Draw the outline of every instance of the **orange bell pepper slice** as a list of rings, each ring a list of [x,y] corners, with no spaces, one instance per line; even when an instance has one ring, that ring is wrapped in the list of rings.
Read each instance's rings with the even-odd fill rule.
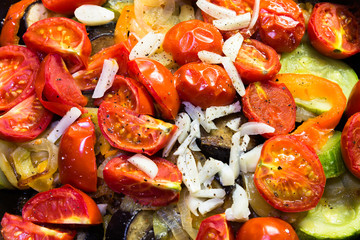
[[[131,19],[134,19],[135,17],[134,5],[129,5],[125,6],[121,12],[121,13],[116,25],[114,35],[115,43],[119,43],[127,41],[129,37],[130,27],[130,23]]]

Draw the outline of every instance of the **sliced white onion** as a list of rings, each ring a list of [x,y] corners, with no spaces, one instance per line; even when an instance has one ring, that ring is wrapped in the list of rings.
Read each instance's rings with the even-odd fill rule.
[[[271,133],[275,132],[275,129],[272,127],[264,123],[256,122],[249,122],[242,124],[240,128],[241,135],[259,135],[267,133]]]
[[[239,131],[241,122],[241,118],[239,117],[240,118],[235,118],[227,122],[226,125],[227,127],[234,131]]]
[[[188,192],[185,188],[180,194],[180,198],[177,204],[178,209],[180,214],[181,219],[181,223],[184,230],[189,234],[192,239],[195,239],[197,235],[198,231],[192,226],[193,219],[192,218],[190,209],[187,206],[186,197],[187,199]]]
[[[195,19],[195,13],[194,9],[191,5],[185,4],[183,5],[182,5],[180,9],[179,19],[182,23],[182,21],[186,21],[190,20]]]
[[[181,220],[180,216],[175,210],[173,207],[164,207],[166,208],[162,208],[156,212],[159,217],[164,221],[171,231],[173,235],[176,240],[182,240],[189,239],[189,235],[184,231],[181,225]]]
[[[186,150],[191,143],[194,139],[200,137],[200,128],[198,120],[194,120],[190,125],[190,133],[185,139],[174,153],[174,155],[180,155],[185,154]]]
[[[236,33],[236,34],[227,39],[224,43],[222,49],[224,54],[228,57],[234,62],[235,62],[241,47],[244,39],[242,35],[240,33]]]
[[[82,113],[81,112],[78,108],[74,107],[72,108],[71,108],[59,122],[53,130],[52,130],[47,138],[50,142],[55,143],[62,135],[69,126],[73,123],[80,117]]]
[[[234,103],[226,106],[216,106],[210,107],[206,109],[205,116],[207,121],[211,121],[218,118],[234,113],[240,112],[241,110],[240,102],[238,101]]]
[[[241,140],[240,149],[242,152],[246,151],[248,145],[250,141],[250,139],[249,135],[245,134]]]
[[[245,191],[240,185],[236,184],[235,190],[234,191],[232,195],[233,201],[231,208],[226,209],[225,213],[227,221],[247,221],[250,214],[249,205],[247,195]]]
[[[130,53],[129,58],[131,60],[141,57],[148,57],[155,53],[161,45],[164,39],[164,34],[160,33],[158,33],[150,32],[141,39],[140,40],[133,48]]]
[[[209,212],[221,206],[224,202],[224,200],[222,199],[217,198],[213,198],[201,203],[199,207],[198,208],[199,213],[203,215],[204,215]]]
[[[175,119],[175,125],[178,126],[181,131],[181,133],[178,138],[178,142],[181,144],[189,134],[190,132],[191,119],[190,118],[188,114],[184,112],[180,112]]]
[[[240,170],[245,173],[250,172],[255,172],[258,161],[259,161],[263,145],[262,143],[261,145],[259,145],[249,151],[245,153],[240,156],[240,162],[239,160],[240,166]]]
[[[111,87],[114,81],[116,73],[118,72],[119,67],[115,59],[105,59],[103,65],[102,71],[100,77],[96,86],[93,93],[92,98],[99,98],[103,97],[106,91],[107,90]]]
[[[134,7],[135,19],[133,19],[130,21],[131,25],[130,23],[131,32],[136,32],[139,37],[143,37],[152,30],[150,26],[144,21],[144,13],[145,7],[143,2],[141,1],[143,0],[134,0]]]
[[[231,60],[231,59],[227,57],[223,57],[222,59],[222,63],[231,80],[232,80],[232,83],[237,92],[241,97],[245,95],[245,88],[240,76],[234,64]]]
[[[221,64],[223,56],[219,55],[219,54],[204,50],[198,52],[198,56],[201,61],[208,64]]]
[[[201,203],[205,202],[204,201],[192,196],[189,193],[186,197],[186,202],[187,206],[190,210],[195,216],[199,216],[198,212],[197,210]]]
[[[253,9],[253,13],[252,14],[250,23],[248,28],[251,29],[253,28],[257,21],[259,15],[260,7],[260,0],[255,0]]]
[[[188,102],[183,102],[183,103],[185,106],[185,110],[193,120],[198,120],[201,125],[205,130],[205,131],[209,132],[213,129],[217,129],[216,125],[211,121],[207,121],[204,113],[199,106],[195,107],[195,106]]]
[[[227,8],[219,6],[208,1],[204,0],[198,0],[196,3],[197,6],[204,12],[212,17],[217,19],[222,18],[232,18],[236,17],[236,12]]]
[[[235,180],[239,175],[240,173],[239,161],[241,149],[240,148],[240,132],[236,132],[232,137],[232,145],[230,149],[230,152],[229,165],[233,172]]]
[[[198,146],[196,142],[196,138],[195,137],[189,145],[189,149],[192,151],[197,152],[201,151],[201,150]]]
[[[162,12],[160,14],[161,17],[157,18],[155,25],[164,25],[169,19],[172,15],[175,9],[175,0],[166,0],[162,9]]]
[[[204,189],[192,194],[192,196],[199,198],[221,198],[225,197],[226,193],[224,189]]]
[[[183,176],[183,182],[190,192],[193,193],[198,191],[201,189],[199,179],[196,163],[195,159],[190,150],[187,149],[185,153],[185,154],[180,155],[177,160],[177,165],[179,169]]]
[[[176,130],[176,131],[165,146],[162,153],[162,157],[168,157],[179,136],[181,135],[182,131],[179,129]]]
[[[158,168],[156,164],[149,158],[141,154],[135,154],[127,160],[129,162],[149,176],[153,180],[156,176],[158,172]]]
[[[97,205],[102,216],[104,216],[106,213],[107,205],[109,204],[97,204]]]
[[[244,13],[246,14],[237,15],[236,17],[230,18],[226,18],[218,19],[213,21],[213,25],[220,30],[226,31],[235,30],[241,29],[249,26],[251,18],[251,14],[249,13]]]
[[[199,173],[199,180],[202,185],[205,181],[206,181],[211,178],[220,171],[223,167],[224,163],[218,160],[217,160],[210,158],[210,159],[206,161],[201,170]]]
[[[74,14],[77,19],[78,20],[82,23],[89,26],[94,26],[103,25],[108,23],[112,21],[115,17],[115,16],[114,12],[100,6],[94,5],[85,4],[75,9]]]
[[[234,185],[235,181],[233,170],[231,168],[228,164],[224,164],[223,167],[219,173],[220,181],[223,187],[224,186],[230,186]]]

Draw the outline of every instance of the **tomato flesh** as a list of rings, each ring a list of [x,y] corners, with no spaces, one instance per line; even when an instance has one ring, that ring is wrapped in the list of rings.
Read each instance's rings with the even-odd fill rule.
[[[102,216],[94,200],[84,193],[70,185],[64,185],[62,187],[39,193],[29,200],[24,206],[22,210],[22,216],[25,220],[37,223],[66,224],[98,224],[102,223]]]
[[[327,56],[337,59],[343,59],[355,54],[360,51],[360,28],[358,22],[353,14],[349,11],[347,6],[330,3],[319,3],[315,5],[309,20],[308,29],[309,38],[311,43],[318,51]]]
[[[38,58],[35,53],[25,47],[13,45],[2,47],[0,49],[0,111],[4,111],[8,110],[28,97],[34,92],[34,81],[38,70],[40,65]]]
[[[115,103],[103,101],[101,104],[98,111],[98,120],[101,131],[105,137],[113,147],[127,151],[137,153],[144,153],[149,155],[153,155],[159,150],[164,147],[176,130],[177,126],[151,117],[147,115],[142,115],[127,109]]]
[[[40,239],[45,240],[69,240],[74,239],[76,232],[74,231],[64,231],[56,230],[40,226],[28,221],[24,220],[19,216],[13,215],[6,213],[2,219],[1,224],[2,228],[1,233],[5,240],[21,239],[24,240]]]
[[[126,160],[130,157],[126,155],[121,156],[113,159],[108,162],[103,172],[105,182],[113,191],[125,194],[129,196],[142,205],[161,206],[165,206],[173,202],[178,201],[181,188],[182,174],[174,164],[164,159],[156,157],[152,159],[158,168],[158,173],[154,179],[150,179],[146,174]]]
[[[254,181],[256,186],[260,193],[270,205],[279,210],[286,212],[298,212],[310,210],[316,206],[322,196],[324,189],[326,180],[324,172],[320,161],[314,150],[310,147],[297,140],[293,137],[289,135],[280,135],[269,139],[264,144],[258,164],[255,173]]]
[[[234,238],[231,228],[226,219],[226,217],[224,213],[222,214],[218,214],[207,218],[201,222],[198,234],[197,235],[196,240],[233,240]]]
[[[78,120],[69,127],[62,136],[59,147],[59,170],[60,180],[62,184],[69,184],[81,190],[88,192],[95,192],[97,189],[97,175],[96,158],[94,150],[94,146],[96,141],[95,131],[95,127],[89,116]]]

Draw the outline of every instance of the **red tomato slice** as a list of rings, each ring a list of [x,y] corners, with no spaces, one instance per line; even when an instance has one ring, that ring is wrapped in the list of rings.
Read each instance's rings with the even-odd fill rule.
[[[231,104],[234,100],[236,95],[236,91],[233,86],[230,78],[225,70],[221,66],[202,63],[188,63],[177,70],[174,75],[175,77],[175,85],[181,100],[191,102],[191,103],[204,109],[211,106],[221,106]]]
[[[231,230],[231,226],[227,222],[225,214],[221,214],[217,214],[207,218],[201,222],[198,234],[197,235],[196,240],[233,240],[234,238],[233,234]]]
[[[277,52],[274,49],[259,41],[251,39],[246,39],[243,43],[236,58],[235,65],[244,83],[248,84],[252,82],[268,80],[272,79],[280,70],[281,66]]]
[[[353,88],[348,99],[347,105],[346,106],[345,113],[348,118],[352,116],[354,114],[358,112],[360,112],[360,81],[358,81]]]
[[[129,60],[130,49],[123,43],[120,43],[104,49],[99,52],[91,57],[90,58],[89,64],[86,70],[81,70],[73,75],[77,85],[78,85],[81,90],[94,90],[96,86],[98,80],[102,71],[104,60],[107,59],[112,58],[116,60],[119,66],[118,75],[127,75],[127,63]]]
[[[254,179],[256,187],[265,200],[276,209],[286,212],[298,212],[310,210],[316,206],[322,196],[324,189],[326,180],[322,165],[314,150],[309,146],[295,139],[295,137],[288,135],[280,135],[272,138],[266,141],[263,147],[259,161],[255,172]]]
[[[151,98],[149,94],[144,87],[140,83],[135,80],[131,78],[126,78],[120,75],[116,75],[114,82],[111,88],[107,90],[103,98],[97,99],[93,102],[98,107],[102,101],[110,101],[136,112],[141,114],[154,115],[155,113],[154,106]]]
[[[292,0],[261,0],[260,7],[258,22],[260,27],[259,31],[261,39],[264,43],[272,47],[278,52],[290,52],[297,48],[305,32],[305,20],[301,10],[296,3]]]
[[[34,81],[38,70],[40,65],[38,58],[35,53],[24,47],[13,45],[2,47],[0,49],[0,111],[4,111],[8,110],[31,95],[34,90]]]
[[[71,0],[42,0],[42,2],[46,8],[57,13],[66,14],[73,14],[76,8],[80,6],[85,4],[98,5],[102,5],[107,1],[105,0],[75,0],[77,1]]]
[[[350,117],[344,127],[341,138],[341,145],[342,155],[345,163],[347,167],[356,177],[360,178],[360,113],[356,113]]]
[[[29,141],[34,139],[45,130],[50,123],[52,118],[52,113],[50,112],[41,105],[40,101],[36,97],[34,93],[33,95],[24,100],[0,117],[0,138],[10,141],[18,142]]]
[[[65,64],[60,55],[56,54],[48,54],[45,58],[41,64],[36,80],[36,93],[44,107],[53,112],[63,117],[69,109],[70,110],[72,107],[76,107],[80,109],[87,104],[87,98],[83,96],[80,90],[75,83],[73,77],[68,71]]]
[[[163,148],[175,132],[177,128],[177,126],[151,117],[147,115],[142,115],[116,104],[116,103],[104,101],[101,104],[98,111],[98,120],[101,131],[105,137],[113,147],[127,151],[137,153],[144,153],[149,155],[153,155],[159,150]]]
[[[269,138],[277,135],[286,134],[293,130],[295,126],[296,110],[296,104],[290,92],[282,82],[281,84],[271,81],[266,81],[264,82],[258,82],[252,83],[247,87],[246,92],[242,99],[243,109],[244,114],[249,121],[261,122],[269,125],[275,128],[275,132],[271,133],[263,134],[264,137]]]
[[[65,61],[70,72],[73,73],[83,68],[86,68],[88,63],[88,59],[91,53],[91,43],[89,39],[84,25],[68,18],[59,17],[55,17],[38,21],[31,25],[23,36],[23,40],[28,47],[41,53],[58,53]]]
[[[180,102],[178,94],[175,87],[173,74],[167,68],[157,61],[145,58],[138,58],[128,62],[129,73],[133,78],[137,80],[144,85],[155,101],[155,106],[160,113],[163,119],[171,120],[175,118],[179,110],[180,106]]]
[[[19,216],[13,215],[6,213],[2,219],[1,224],[2,228],[1,233],[5,240],[13,240],[17,239],[26,240],[40,239],[45,240],[73,240],[77,232],[73,231],[64,231],[56,230],[40,226],[28,221],[24,220]]]
[[[354,15],[349,11],[347,6],[325,2],[323,3],[319,3],[315,5],[309,20],[308,29],[309,38],[311,43],[318,51],[327,56],[338,59],[343,59],[360,52],[360,27]]]
[[[221,34],[217,28],[211,24],[198,20],[191,20],[189,21],[181,22],[173,27],[166,33],[163,44],[164,51],[171,53],[174,59],[179,65],[183,65],[187,63],[200,61],[197,55],[199,51],[205,50],[213,52],[222,55],[222,49],[223,39]]]
[[[60,188],[52,189],[51,190],[39,193],[29,200],[24,206],[22,210],[22,216],[25,220],[38,223],[61,224],[98,224],[102,223],[102,216],[94,200],[84,193],[74,188],[70,185],[65,185]]]
[[[78,120],[69,127],[62,136],[59,147],[59,170],[60,180],[62,184],[69,184],[81,190],[88,192],[95,192],[97,189],[97,175],[96,158],[94,148],[96,140],[95,131],[95,127],[89,116]]]
[[[262,240],[266,239],[277,240],[297,240],[299,239],[296,233],[290,224],[280,219],[272,217],[259,217],[257,218],[253,218],[249,220],[241,227],[236,236],[236,240]]]
[[[154,179],[150,179],[146,174],[127,161],[130,156],[123,155],[113,159],[108,162],[103,172],[105,183],[114,191],[128,195],[136,201],[143,205],[160,206],[165,206],[173,202],[178,201],[181,188],[182,175],[176,166],[169,161],[161,158],[151,158],[158,167],[158,173]]]

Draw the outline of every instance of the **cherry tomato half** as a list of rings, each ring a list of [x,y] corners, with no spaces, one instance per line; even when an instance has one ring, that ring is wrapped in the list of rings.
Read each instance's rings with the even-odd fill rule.
[[[172,120],[176,117],[180,107],[180,102],[179,97],[174,84],[174,77],[172,73],[164,66],[160,63],[154,60],[145,58],[138,58],[128,62],[128,70],[130,75],[144,86],[153,98],[155,106],[160,113],[163,119]]]
[[[62,224],[98,224],[102,223],[102,216],[94,200],[84,193],[70,185],[64,185],[62,187],[39,193],[29,200],[24,206],[22,210],[22,216],[25,220],[37,223]]]
[[[78,120],[69,127],[64,133],[61,139],[59,147],[59,170],[60,180],[62,184],[69,184],[81,190],[88,192],[95,192],[97,189],[97,171],[94,147],[96,140],[95,131],[95,127],[89,116]]]
[[[2,47],[0,49],[0,111],[4,111],[8,110],[31,95],[34,91],[34,81],[38,70],[40,65],[38,58],[35,53],[25,47],[13,45]]]
[[[356,113],[350,117],[344,127],[341,138],[341,149],[343,158],[345,163],[347,167],[356,177],[360,178],[360,121],[360,113]]]
[[[258,20],[260,28],[259,30],[260,36],[263,42],[273,48],[278,52],[290,52],[297,48],[305,32],[305,20],[301,10],[296,3],[292,0],[261,0],[259,16]]]
[[[42,2],[46,8],[57,13],[66,14],[73,14],[76,8],[82,5],[88,4],[95,5],[102,5],[107,1],[105,0],[75,0],[77,1],[71,0],[42,0]]]
[[[73,75],[77,85],[78,85],[81,90],[94,90],[96,86],[98,80],[102,71],[103,65],[105,59],[114,58],[117,62],[119,67],[118,74],[123,75],[127,75],[127,63],[129,60],[129,56],[130,52],[128,47],[124,43],[120,43],[104,49],[92,56],[90,58],[88,67],[84,70],[80,70]]]
[[[213,52],[222,55],[222,49],[223,39],[221,34],[212,24],[208,23],[198,20],[191,20],[189,21],[181,22],[173,27],[166,33],[163,44],[164,51],[171,53],[174,59],[179,65],[183,65],[187,63],[200,61],[197,55],[199,51],[205,50]]]
[[[110,101],[136,112],[141,114],[154,115],[155,112],[152,100],[149,94],[144,87],[140,83],[135,80],[131,78],[126,78],[117,74],[111,88],[106,91],[104,97],[95,100],[94,104],[98,106],[100,105],[102,101]]]
[[[158,173],[154,179],[150,179],[146,174],[127,161],[130,156],[123,155],[113,159],[108,162],[103,172],[105,182],[112,190],[129,196],[142,205],[161,206],[165,206],[173,202],[178,201],[181,188],[182,174],[174,164],[162,158],[151,158],[158,167]]]
[[[277,135],[286,134],[293,130],[295,126],[296,112],[296,105],[294,99],[285,84],[271,81],[266,81],[264,82],[259,82],[251,83],[247,88],[245,94],[242,99],[243,109],[244,114],[249,121],[261,122],[269,125],[275,128],[275,132],[263,134],[264,137],[269,138]]]
[[[231,228],[226,219],[226,217],[224,213],[222,214],[218,214],[207,218],[201,222],[198,234],[197,235],[196,240],[233,240],[234,238]]]
[[[50,123],[52,118],[52,113],[43,107],[38,99],[34,94],[32,95],[15,106],[7,112],[4,115],[0,116],[0,138],[10,141],[18,142],[29,141],[34,139],[45,130]]]
[[[358,112],[360,112],[360,81],[358,81],[353,88],[348,99],[347,105],[345,111],[345,113],[348,118],[352,116],[354,114]]]
[[[149,155],[153,155],[159,150],[163,148],[175,132],[177,128],[177,126],[154,118],[147,115],[142,115],[121,106],[115,103],[105,101],[101,103],[98,112],[98,120],[101,131],[105,137],[113,147],[127,151],[137,153],[144,153]]]
[[[65,64],[60,55],[56,54],[48,54],[45,58],[41,64],[35,83],[36,83],[36,93],[44,107],[53,112],[63,117],[72,107],[76,107],[80,109],[87,104],[87,98],[83,96],[80,90],[76,84],[72,76],[68,71]]]
[[[33,239],[52,240],[70,240],[74,239],[76,232],[74,231],[64,231],[56,230],[40,226],[28,221],[24,220],[19,216],[12,215],[7,213],[3,216],[1,223],[2,228],[1,233],[5,240],[12,240],[16,239],[29,240]]]
[[[360,27],[354,15],[349,11],[347,6],[325,2],[323,3],[319,3],[315,5],[310,17],[308,25],[308,31],[310,42],[318,51],[327,56],[338,59],[342,59],[350,56],[360,51]]]
[[[281,66],[277,52],[272,48],[264,44],[259,41],[251,39],[246,39],[243,43],[239,52],[236,58],[235,65],[244,83],[248,84],[252,82],[268,80],[272,79],[280,70]]]
[[[265,240],[263,239],[270,240],[297,240],[299,239],[296,233],[290,224],[280,219],[272,217],[260,217],[258,218],[253,218],[249,220],[241,227],[236,236],[236,240]]]
[[[295,137],[288,135],[279,135],[267,140],[264,144],[258,164],[255,172],[254,179],[255,185],[259,192],[270,205],[279,210],[286,212],[298,212],[310,210],[316,206],[322,196],[324,189],[326,180],[323,168],[319,159],[314,150],[309,146],[299,141]]]
[[[73,73],[83,68],[86,68],[88,63],[88,59],[91,53],[91,43],[89,39],[84,25],[68,18],[59,17],[55,17],[38,21],[31,25],[23,36],[23,39],[25,43],[29,48],[42,53],[59,53],[65,61],[70,72]]]
[[[177,91],[181,100],[191,102],[191,103],[204,109],[211,106],[219,106],[231,104],[234,100],[236,95],[236,91],[233,86],[230,78],[225,70],[221,66],[202,63],[188,63],[177,70],[174,75],[175,77],[175,83]]]

